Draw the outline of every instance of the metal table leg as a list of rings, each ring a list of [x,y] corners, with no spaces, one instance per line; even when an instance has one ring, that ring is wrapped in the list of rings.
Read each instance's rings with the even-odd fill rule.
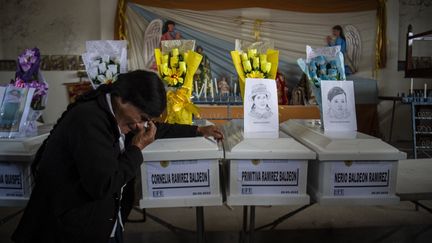
[[[261,226],[256,228],[255,227],[255,231],[264,230],[262,229],[270,228],[270,230],[272,230],[274,229],[281,223],[295,215],[301,212],[307,208],[313,205],[315,203],[310,203],[312,204],[305,205],[299,208],[284,215],[278,218],[272,222]]]
[[[415,203],[416,209],[417,212],[420,206],[422,208],[425,210],[430,213],[432,213],[432,209],[421,203],[417,201],[411,201],[414,205]]]
[[[239,241],[240,243],[244,243],[247,242],[247,234],[248,216],[248,206],[243,206],[243,220],[242,229],[240,233]]]
[[[203,243],[205,242],[205,238],[204,231],[205,231],[204,226],[204,211],[203,207],[196,207],[196,218],[197,236],[197,243]]]
[[[392,140],[392,134],[393,130],[394,118],[395,110],[396,100],[393,100],[393,104],[392,111],[391,120],[390,129],[389,138],[388,142],[391,142]]]
[[[411,103],[411,111],[412,125],[413,147],[413,151],[414,159],[417,159],[417,146],[416,127],[416,119],[415,121],[416,112],[414,103]]]
[[[253,243],[254,241],[255,224],[255,206],[250,206],[250,215],[249,232],[249,243]]]

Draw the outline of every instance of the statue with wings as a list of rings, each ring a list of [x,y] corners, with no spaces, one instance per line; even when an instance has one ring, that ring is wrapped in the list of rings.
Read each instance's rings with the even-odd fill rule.
[[[345,25],[344,28],[343,26],[346,40],[346,53],[344,54],[345,64],[346,65],[351,69],[352,73],[354,73],[358,71],[361,56],[362,50],[361,40],[359,31],[358,30],[355,26],[351,25]]]
[[[144,55],[144,67],[147,69],[153,69],[153,65],[155,64],[154,51],[156,48],[160,48],[160,44],[162,32],[163,24],[162,20],[158,19],[154,19],[156,20],[151,21],[147,27],[144,34],[144,49],[143,47]]]

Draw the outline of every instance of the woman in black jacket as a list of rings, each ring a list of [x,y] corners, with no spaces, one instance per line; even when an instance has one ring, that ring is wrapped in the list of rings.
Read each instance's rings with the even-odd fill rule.
[[[181,125],[171,125],[153,122],[152,118],[159,117],[166,107],[166,95],[162,82],[155,73],[144,71],[136,71],[119,75],[118,80],[111,85],[102,85],[96,90],[83,95],[64,112],[36,155],[32,168],[35,176],[35,185],[24,214],[12,238],[16,242],[81,242],[121,242],[123,227],[122,218],[119,212],[124,186],[134,178],[143,160],[141,151],[156,138],[173,137],[188,137],[200,135],[222,138],[220,131],[214,126],[201,127]],[[132,139],[125,139],[126,135]]]

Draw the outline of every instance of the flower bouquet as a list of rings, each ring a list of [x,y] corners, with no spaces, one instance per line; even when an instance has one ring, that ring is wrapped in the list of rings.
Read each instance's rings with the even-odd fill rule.
[[[239,77],[239,84],[242,98],[244,97],[244,93],[246,78],[256,78],[275,79],[277,71],[278,65],[278,61],[279,51],[272,49],[268,49],[264,52],[258,52],[258,48],[251,48],[246,51],[234,50],[236,51],[231,51],[232,60]]]
[[[126,47],[127,45],[126,41],[86,41],[86,50],[87,52],[82,55],[83,61],[85,65],[87,73],[93,88],[96,89],[99,85],[104,84],[109,84],[116,81],[119,74],[127,72],[127,51]]]
[[[155,49],[155,58],[159,74],[168,87],[167,96],[167,113],[166,122],[173,124],[192,124],[192,114],[199,116],[197,107],[191,102],[191,98],[193,85],[193,77],[201,62],[202,56],[196,52],[194,52],[190,45],[191,41],[189,40],[177,40],[175,41],[162,41],[162,49]]]
[[[47,102],[48,86],[40,70],[40,62],[41,64],[40,52],[38,48],[31,49],[26,49],[17,57],[17,67],[15,77],[11,84],[14,87],[23,89],[34,89],[34,92],[30,92],[32,95],[30,105],[26,119],[24,131],[20,131],[20,136],[33,136],[37,134],[37,120],[42,114],[42,110],[44,110]]]
[[[27,49],[22,53],[18,56],[18,60],[16,73],[15,77],[14,86],[21,88],[35,88],[35,92],[31,104],[31,108],[34,110],[41,110],[45,109],[47,98],[48,85],[45,80],[40,71],[40,52],[38,48],[31,49]]]
[[[322,120],[322,109],[321,86],[321,82],[327,80],[346,80],[343,55],[340,51],[340,46],[327,47],[319,48],[314,49],[309,46],[306,46],[306,60],[302,59],[298,59],[297,62],[302,71],[304,72],[309,82],[320,110],[321,118]]]

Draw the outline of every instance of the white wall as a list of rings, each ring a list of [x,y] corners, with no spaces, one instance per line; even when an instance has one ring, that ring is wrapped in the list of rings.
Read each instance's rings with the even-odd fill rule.
[[[113,39],[114,33],[114,28],[117,3],[117,0],[100,0],[100,39],[107,39],[105,40]]]
[[[100,39],[113,39],[114,29],[113,29],[117,0],[36,0],[16,1],[0,0],[0,11],[3,15],[0,19],[0,59],[14,59],[24,48],[36,46],[40,48],[42,53],[47,55],[58,54],[80,54],[85,51],[85,40]],[[404,73],[397,71],[397,60],[404,57],[404,37],[408,23],[413,23],[415,32],[432,29],[430,18],[432,14],[432,6],[410,6],[411,0],[389,0],[387,12],[388,61],[386,69],[380,71],[378,75],[378,82],[380,95],[395,95],[399,92],[407,93],[410,85],[409,81],[403,77]],[[49,122],[54,122],[67,105],[66,91],[62,83],[79,81],[74,71],[46,71],[44,73],[50,85],[49,102],[45,114],[45,119]],[[394,138],[403,140],[410,139],[410,123],[408,106],[399,105],[397,109],[394,130]],[[389,102],[381,102],[379,109],[381,131],[384,136],[388,134],[391,107]],[[0,83],[6,83],[13,77],[13,72],[0,72]],[[415,88],[423,88],[424,80],[415,80]],[[428,86],[432,87],[432,80],[427,80]],[[370,71],[363,76],[370,76]]]
[[[404,92],[406,95],[410,87],[410,80],[404,77],[404,71],[397,71],[397,62],[400,57],[405,59],[405,48],[399,48],[405,45],[406,26],[410,23],[419,27],[415,27],[415,32],[420,31],[432,30],[432,25],[431,23],[432,5],[420,15],[413,5],[412,7],[400,4],[409,0],[389,0],[387,3],[387,36],[388,40],[387,45],[388,56],[387,67],[378,73],[378,84],[380,95],[387,96],[394,96],[398,93]],[[396,109],[395,120],[393,131],[393,140],[411,140],[411,129],[410,106],[398,104]],[[382,134],[387,138],[390,127],[391,107],[391,102],[381,102],[379,106],[380,129]],[[427,83],[428,87],[432,87],[432,79],[415,79],[414,86],[415,89],[420,89]],[[402,24],[399,23],[400,18],[402,18]],[[423,13],[431,12],[427,15]],[[403,29],[399,28],[403,25]],[[403,52],[401,56],[400,52]]]
[[[117,6],[117,0],[34,0],[18,1],[0,0],[0,11],[3,15],[0,19],[0,59],[15,59],[23,49],[36,46],[40,49],[42,55],[81,55],[85,50],[85,40],[113,39],[113,31],[115,11]],[[44,120],[51,123],[56,121],[68,104],[66,90],[62,83],[79,81],[75,71],[44,71],[44,75],[50,86],[48,104],[44,114]],[[0,72],[0,83],[8,83],[14,76],[14,72]]]
[[[432,1],[430,0],[425,1],[411,0],[400,0],[399,17],[399,41],[399,60],[405,60],[405,50],[406,45],[405,43],[408,25],[412,24],[414,33],[419,33],[427,31],[432,30]],[[421,56],[432,56],[432,44],[428,43],[427,48],[422,48],[422,53],[417,53]],[[423,43],[415,43],[421,45]]]

